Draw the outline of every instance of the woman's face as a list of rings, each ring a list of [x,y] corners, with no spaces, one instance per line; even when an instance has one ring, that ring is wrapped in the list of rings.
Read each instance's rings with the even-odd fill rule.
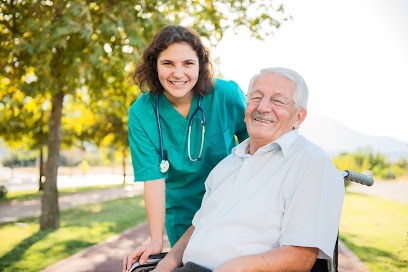
[[[197,83],[199,75],[199,60],[197,54],[189,44],[185,43],[173,43],[165,50],[160,53],[157,60],[158,78],[164,89],[164,93],[171,103],[186,99],[190,100],[193,95],[192,89]]]

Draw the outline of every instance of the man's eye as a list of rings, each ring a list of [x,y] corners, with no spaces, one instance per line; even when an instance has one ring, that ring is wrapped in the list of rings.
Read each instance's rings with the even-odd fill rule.
[[[261,100],[263,96],[259,94],[249,94],[248,96],[250,100]]]
[[[262,100],[262,97],[258,96],[254,96],[249,99],[253,100],[258,101]]]
[[[273,99],[272,102],[273,104],[278,105],[284,105],[285,103],[281,100],[277,99]]]

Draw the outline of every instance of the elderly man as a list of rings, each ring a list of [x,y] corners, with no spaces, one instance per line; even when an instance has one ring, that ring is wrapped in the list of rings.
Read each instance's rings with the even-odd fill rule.
[[[191,226],[159,264],[155,271],[173,271],[183,264],[187,267],[193,264],[217,271],[309,271],[317,258],[330,259],[334,251],[344,195],[344,185],[342,177],[326,153],[320,148],[299,134],[299,127],[307,116],[308,88],[302,77],[295,71],[285,68],[268,68],[253,77],[249,85],[245,117],[249,138],[233,149],[232,154],[220,162],[212,171],[206,181],[206,190],[201,207],[194,218]],[[141,255],[141,263],[146,256]]]

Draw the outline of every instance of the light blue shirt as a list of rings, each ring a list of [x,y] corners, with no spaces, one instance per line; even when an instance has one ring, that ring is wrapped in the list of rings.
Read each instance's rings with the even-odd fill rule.
[[[232,154],[219,163],[213,170],[206,181],[206,190],[201,207],[193,219],[194,231],[183,256],[183,263],[190,261],[200,264],[212,270],[230,259],[246,255],[251,255],[270,251],[281,246],[287,245],[319,248],[319,258],[327,259],[333,255],[345,191],[343,178],[324,151],[299,134],[298,130],[293,130],[271,143],[259,149],[252,155],[248,154],[249,140],[243,142],[232,150]]]

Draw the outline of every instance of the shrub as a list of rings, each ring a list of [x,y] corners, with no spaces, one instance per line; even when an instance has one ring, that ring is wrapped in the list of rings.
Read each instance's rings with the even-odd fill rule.
[[[8,191],[7,190],[6,186],[2,185],[0,185],[0,198],[5,198],[6,196]]]

